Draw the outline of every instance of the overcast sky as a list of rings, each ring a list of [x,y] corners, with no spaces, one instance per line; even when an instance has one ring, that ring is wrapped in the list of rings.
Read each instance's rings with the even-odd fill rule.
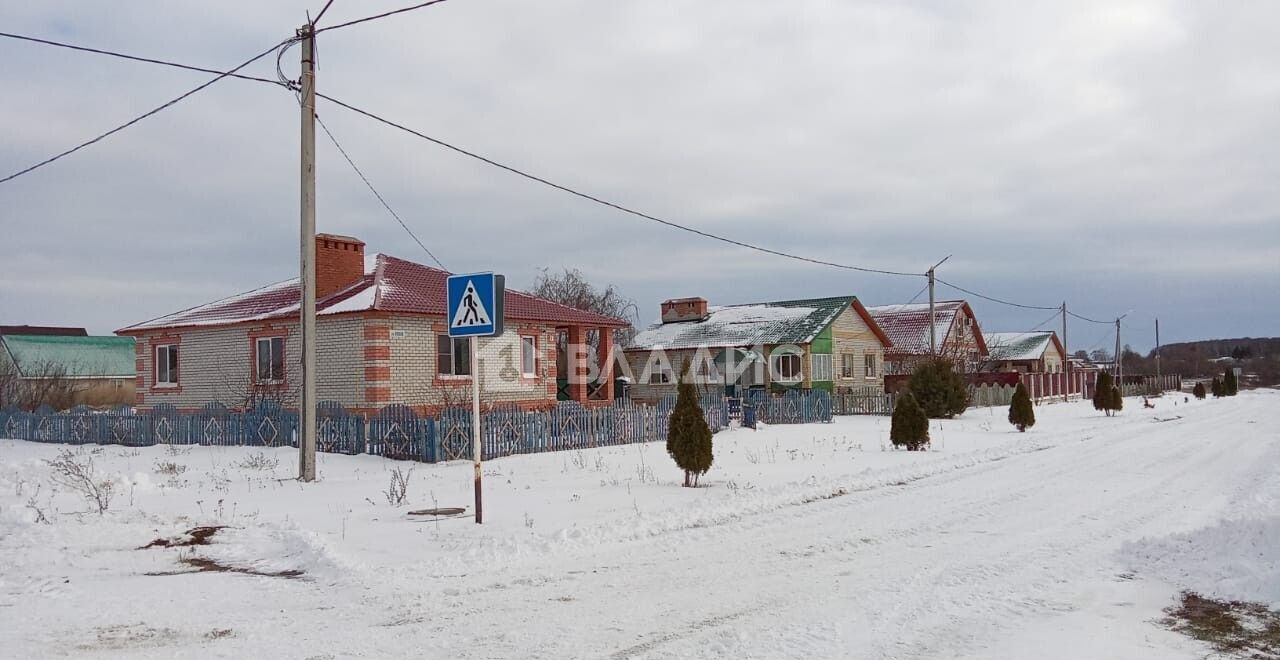
[[[939,277],[991,295],[1107,319],[1129,311],[1124,341],[1144,350],[1153,345],[1152,318],[1160,317],[1163,341],[1280,333],[1280,2],[822,2],[559,0],[453,0],[427,9],[320,35],[319,90],[430,134],[570,186],[703,230],[835,262],[919,272],[951,253]],[[100,333],[297,274],[299,109],[289,92],[253,82],[225,80],[93,147],[0,186],[0,323],[73,324]],[[707,240],[585,202],[431,145],[321,101],[319,113],[382,194],[451,271],[497,270],[515,287],[529,286],[541,267],[572,267],[636,300],[647,323],[665,298],[700,294],[717,304],[854,293],[869,305],[905,302],[922,289],[924,279],[871,275],[794,262]],[[113,127],[207,80],[209,76],[0,38],[1,177]],[[323,2],[43,2],[0,4],[0,30],[227,69],[290,35]],[[318,138],[318,229],[361,237],[372,250],[430,263],[321,134]],[[1051,312],[1008,308],[969,297],[987,332],[1059,327]],[[336,0],[323,22],[336,23],[412,3]],[[1110,328],[1072,321],[1070,349],[1111,346]],[[245,71],[274,79],[271,55]],[[298,50],[284,58],[285,74],[297,76]],[[958,295],[939,285],[940,300]]]

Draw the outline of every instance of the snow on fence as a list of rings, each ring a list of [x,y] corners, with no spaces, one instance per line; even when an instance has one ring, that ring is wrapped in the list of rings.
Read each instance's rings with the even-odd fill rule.
[[[63,444],[117,444],[129,446],[176,445],[293,447],[299,414],[269,402],[247,411],[232,411],[218,404],[209,404],[197,412],[180,413],[168,404],[141,413],[126,407],[101,412],[82,407],[59,413],[45,406],[31,413],[12,409],[0,410],[0,437]],[[653,405],[618,401],[608,406],[585,407],[575,402],[560,402],[551,410],[525,411],[513,406],[497,406],[482,414],[482,452],[486,459],[516,454],[555,451],[661,440],[665,439],[674,396]],[[372,416],[356,415],[333,401],[317,405],[317,445],[318,451],[351,454],[368,453],[398,459],[434,462],[471,458],[471,409],[449,407],[436,416],[421,416],[406,406],[391,404]],[[703,412],[713,432],[726,428],[729,420],[727,398],[709,394],[702,399]],[[804,419],[821,414],[811,404],[797,416]],[[773,423],[788,423],[788,415],[780,412]]]

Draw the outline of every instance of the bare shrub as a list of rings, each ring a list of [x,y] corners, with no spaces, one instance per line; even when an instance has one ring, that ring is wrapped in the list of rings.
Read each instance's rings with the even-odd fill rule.
[[[35,491],[27,501],[25,507],[33,512],[35,516],[35,523],[52,524],[39,504],[38,499],[41,487],[38,483]]]
[[[260,451],[252,454],[236,464],[236,467],[247,470],[273,471],[279,466],[279,459],[264,452]]]
[[[396,466],[392,471],[390,475],[390,482],[387,490],[385,494],[387,501],[393,506],[402,506],[405,502],[408,492],[409,480],[413,472],[413,468],[409,468],[407,472]]]
[[[104,514],[109,508],[116,486],[115,482],[109,478],[100,479],[96,473],[92,456],[80,455],[69,449],[63,449],[56,459],[46,461],[52,470],[51,480],[70,489],[80,495],[97,508],[99,515]]]
[[[154,469],[158,474],[176,476],[184,474],[188,466],[171,461],[157,461],[154,467]]]

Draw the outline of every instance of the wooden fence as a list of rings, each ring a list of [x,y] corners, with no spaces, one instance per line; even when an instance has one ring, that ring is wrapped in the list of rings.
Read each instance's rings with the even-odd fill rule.
[[[250,411],[234,411],[213,403],[194,413],[181,413],[166,404],[141,413],[130,408],[96,411],[81,407],[62,413],[45,407],[33,412],[0,409],[0,437],[63,444],[116,444],[128,446],[177,445],[295,447],[298,413],[267,402]],[[611,405],[587,407],[575,402],[560,402],[551,410],[527,411],[499,405],[482,414],[482,450],[484,458],[665,440],[674,396],[651,405],[619,401]],[[335,402],[321,402],[317,407],[317,449],[322,452],[355,454],[364,453],[429,463],[472,458],[472,416],[469,408],[448,408],[437,416],[420,416],[404,405],[390,405],[371,417],[354,414]],[[710,394],[701,401],[706,420],[714,432],[729,426],[728,399]],[[811,405],[800,412],[800,419],[819,414]],[[774,423],[787,423],[785,414],[779,413]]]
[[[895,404],[896,394],[887,393],[877,388],[867,387],[861,388],[843,389],[832,395],[832,407],[834,415],[891,415]]]

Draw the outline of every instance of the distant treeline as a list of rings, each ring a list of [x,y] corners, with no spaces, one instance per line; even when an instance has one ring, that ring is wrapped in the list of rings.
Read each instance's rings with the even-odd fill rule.
[[[1231,357],[1234,361],[1233,366],[1241,367],[1244,372],[1259,374],[1262,385],[1280,384],[1280,337],[1266,338],[1245,338],[1205,340],[1167,344],[1160,348],[1161,370],[1166,373],[1180,373],[1185,376],[1208,377],[1222,372],[1228,365],[1214,360]],[[1125,370],[1155,371],[1155,350],[1144,356],[1126,351],[1124,358]]]

